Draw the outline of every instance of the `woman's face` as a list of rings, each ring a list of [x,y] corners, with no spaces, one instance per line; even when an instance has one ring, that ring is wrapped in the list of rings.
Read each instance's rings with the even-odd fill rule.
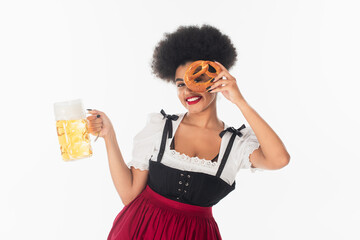
[[[177,90],[178,96],[181,102],[185,108],[189,110],[189,112],[200,112],[204,110],[210,106],[216,103],[216,93],[210,93],[206,91],[204,92],[194,92],[186,86],[183,79],[185,72],[187,68],[192,62],[190,61],[191,62],[186,62],[185,65],[181,65],[176,69],[175,76],[175,83]],[[187,98],[192,97],[194,96],[199,96],[201,97],[199,101],[195,101],[193,102],[187,101]]]

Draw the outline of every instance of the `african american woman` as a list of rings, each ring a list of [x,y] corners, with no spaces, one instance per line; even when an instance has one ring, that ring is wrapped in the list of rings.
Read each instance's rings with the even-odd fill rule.
[[[217,223],[212,214],[212,207],[234,190],[236,184],[235,179],[239,169],[248,169],[252,172],[284,168],[289,162],[290,156],[281,140],[272,129],[247,102],[239,89],[237,79],[228,71],[236,63],[237,55],[236,50],[228,36],[223,34],[215,27],[206,24],[201,26],[180,26],[175,32],[167,33],[155,48],[151,65],[154,74],[161,80],[172,83],[176,87],[178,99],[187,111],[170,115],[162,109],[158,112],[152,112],[147,115],[146,125],[134,136],[132,158],[127,164],[122,157],[111,122],[105,113],[98,110],[91,110],[88,119],[90,133],[104,138],[107,151],[111,175],[116,189],[124,205],[116,217],[108,236],[107,240],[148,239],[167,239],[171,240],[182,239],[222,239]],[[184,75],[190,64],[198,60],[214,61],[221,69],[218,75],[212,79],[212,86],[205,91],[193,91],[184,81]],[[250,126],[243,124],[239,127],[229,126],[217,116],[216,100],[219,92],[234,105],[234,110],[242,113]]]

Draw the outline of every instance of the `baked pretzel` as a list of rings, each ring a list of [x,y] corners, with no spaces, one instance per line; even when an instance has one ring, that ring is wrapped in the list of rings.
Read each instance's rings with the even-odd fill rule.
[[[219,65],[212,61],[199,60],[190,64],[186,70],[184,76],[184,82],[188,88],[195,92],[205,92],[207,87],[212,85],[214,83],[210,82],[213,79],[220,73],[221,69]]]

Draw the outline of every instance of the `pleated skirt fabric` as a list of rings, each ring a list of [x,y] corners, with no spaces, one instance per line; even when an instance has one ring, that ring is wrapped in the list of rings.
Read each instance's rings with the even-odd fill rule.
[[[115,219],[107,239],[108,240],[165,240],[222,240],[218,226],[212,214],[212,207],[204,207],[178,202],[167,198],[159,194],[146,185],[145,189],[131,202],[122,209]]]

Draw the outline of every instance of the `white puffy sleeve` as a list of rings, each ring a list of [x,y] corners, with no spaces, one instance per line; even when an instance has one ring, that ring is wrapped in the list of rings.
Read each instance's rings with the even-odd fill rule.
[[[235,159],[237,169],[237,173],[240,169],[250,169],[253,174],[257,170],[263,171],[264,170],[260,168],[251,167],[252,163],[250,161],[249,157],[252,152],[257,149],[258,149],[260,145],[256,136],[253,130],[252,130],[250,126],[246,126],[246,127],[239,131],[243,134],[242,138],[237,136],[235,142],[234,140],[233,148],[235,152],[236,150]]]
[[[142,170],[149,170],[149,160],[154,151],[157,139],[161,137],[165,121],[161,113],[154,112],[148,114],[146,123],[144,128],[137,133],[133,138],[132,159],[126,164],[129,168],[132,166],[135,168]]]

